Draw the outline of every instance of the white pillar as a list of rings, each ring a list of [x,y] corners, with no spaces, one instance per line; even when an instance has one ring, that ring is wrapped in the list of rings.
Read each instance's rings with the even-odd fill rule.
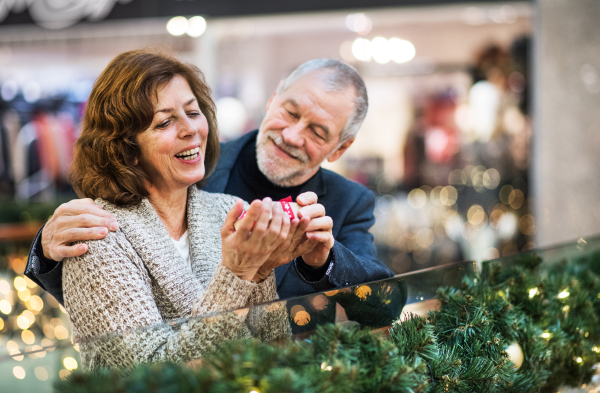
[[[534,131],[532,184],[536,203],[537,235],[537,246],[545,246],[600,233],[600,0],[537,0],[537,7],[533,56],[534,68]]]

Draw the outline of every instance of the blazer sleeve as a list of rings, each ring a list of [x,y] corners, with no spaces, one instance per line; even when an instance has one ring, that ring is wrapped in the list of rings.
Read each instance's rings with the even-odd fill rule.
[[[321,280],[314,282],[306,281],[296,266],[296,271],[301,279],[319,291],[388,278],[394,275],[382,262],[378,260],[375,246],[373,242],[373,235],[368,231],[376,221],[373,213],[375,204],[375,197],[372,192],[365,190],[345,217],[341,228],[336,237],[332,251],[333,255],[332,264]]]
[[[43,262],[41,258],[42,252],[39,248],[41,245],[41,236],[44,226],[42,226],[38,232],[33,242],[29,253],[25,270],[25,275],[33,281],[39,286],[54,296],[59,303],[64,305],[62,286],[62,275],[63,263],[53,261],[56,265],[52,266],[50,270],[46,272],[42,272],[42,266]]]
[[[89,251],[81,257],[69,258],[63,269],[64,299],[72,326],[74,341],[79,342],[83,366],[87,369],[102,367],[117,368],[129,368],[139,363],[162,361],[181,362],[199,358],[205,353],[216,349],[220,343],[232,339],[249,337],[250,333],[245,323],[246,317],[245,312],[233,311],[218,312],[222,310],[230,310],[246,303],[250,294],[256,285],[239,279],[226,269],[219,268],[204,292],[199,297],[194,307],[197,312],[210,312],[203,317],[189,319],[174,325],[165,323],[157,306],[150,279],[143,263],[123,234],[118,231],[109,235],[102,241],[88,241]]]

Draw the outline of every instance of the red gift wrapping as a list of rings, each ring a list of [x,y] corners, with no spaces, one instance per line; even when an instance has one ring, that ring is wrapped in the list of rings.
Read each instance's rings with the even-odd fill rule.
[[[297,203],[293,202],[291,196],[289,196],[280,200],[279,203],[281,203],[284,213],[287,213],[291,221],[292,220],[297,217],[297,213],[299,209]],[[234,224],[234,228],[237,230],[240,220],[245,216],[247,212],[245,210]],[[272,217],[272,210],[270,214],[270,220]]]

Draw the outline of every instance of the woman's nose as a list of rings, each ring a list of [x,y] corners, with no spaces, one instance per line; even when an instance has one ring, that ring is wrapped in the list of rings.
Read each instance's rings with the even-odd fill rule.
[[[187,116],[183,118],[183,119],[180,126],[180,137],[186,137],[192,135],[194,135],[198,130],[196,125],[189,119],[188,120]]]

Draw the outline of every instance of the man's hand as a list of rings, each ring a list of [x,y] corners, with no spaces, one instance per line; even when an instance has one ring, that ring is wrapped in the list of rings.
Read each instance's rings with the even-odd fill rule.
[[[300,208],[298,214],[302,219],[309,218],[310,220],[306,229],[306,235],[307,243],[314,245],[308,252],[301,254],[303,259],[306,264],[314,268],[322,267],[327,261],[330,251],[334,244],[334,239],[332,234],[333,220],[329,217],[325,215],[325,209],[323,205],[317,203],[318,198],[316,194],[311,191],[298,195],[297,202]]]
[[[98,239],[102,239],[108,234],[108,230],[114,231],[118,230],[118,224],[115,216],[94,203],[91,198],[73,200],[58,207],[43,229],[41,242],[44,256],[55,261],[61,261],[65,258],[83,255],[89,249],[86,244],[71,245],[75,242]]]

